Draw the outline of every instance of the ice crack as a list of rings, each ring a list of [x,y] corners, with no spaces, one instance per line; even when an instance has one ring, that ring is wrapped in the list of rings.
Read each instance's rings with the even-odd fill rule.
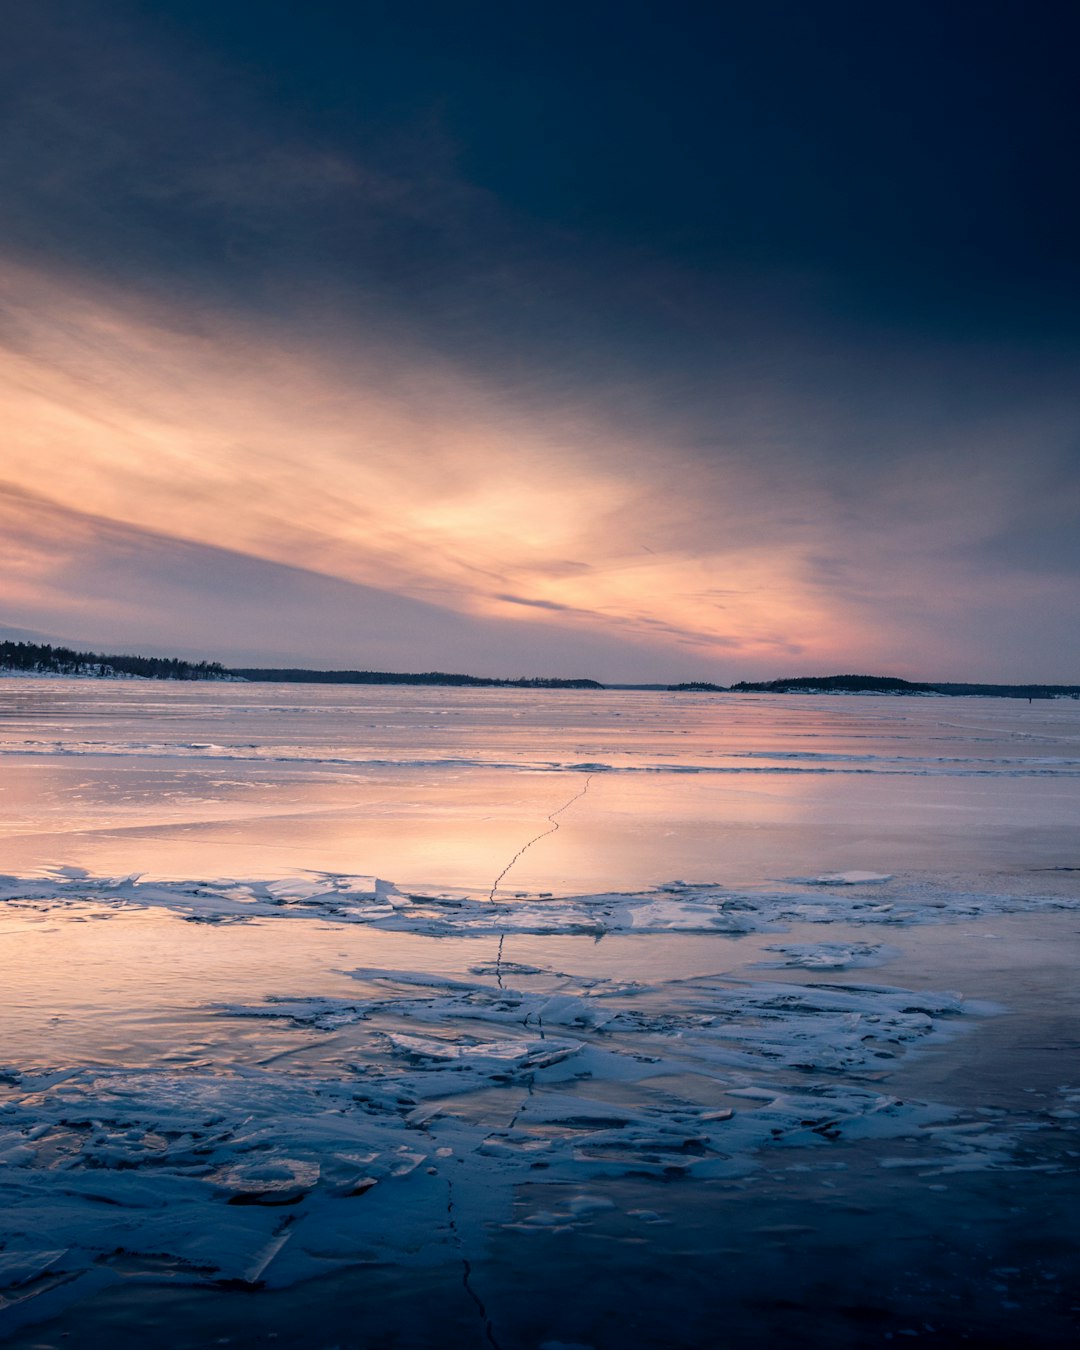
[[[463,1288],[476,1307],[482,1320],[486,1339],[492,1350],[502,1350],[495,1335],[491,1319],[488,1314],[484,1303],[472,1284],[472,1266],[465,1252],[464,1243],[456,1222],[452,1179],[447,1175],[447,1213],[448,1225],[459,1250],[463,1270],[462,1279]]]
[[[539,841],[558,831],[560,827],[558,818],[577,801],[587,794],[594,774],[590,773],[586,775],[583,787],[545,818],[549,823],[549,828],[537,834],[520,847],[494,880],[488,894],[488,902],[494,902],[499,885],[525,853]],[[499,988],[503,989],[502,967],[505,932],[499,934],[495,966],[496,980]]]
[[[500,884],[516,863],[530,848],[542,839],[558,831],[560,827],[558,819],[567,809],[588,792],[593,775],[591,773],[586,776],[584,786],[561,806],[546,817],[551,827],[539,833],[524,844],[513,856],[496,878],[489,891],[488,900],[493,902]]]

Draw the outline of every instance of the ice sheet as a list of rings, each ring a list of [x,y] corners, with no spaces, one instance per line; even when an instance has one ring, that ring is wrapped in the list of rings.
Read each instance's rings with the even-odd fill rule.
[[[457,691],[102,688],[24,681],[0,692],[5,873],[0,879],[0,939],[22,1051],[0,1067],[0,1335],[91,1302],[109,1288],[285,1289],[352,1270],[415,1272],[459,1266],[471,1300],[488,1257],[553,1242],[595,1238],[615,1266],[639,1243],[650,1252],[716,1194],[743,1196],[763,1241],[791,1242],[814,1225],[756,1220],[783,1177],[804,1177],[826,1193],[840,1173],[852,1176],[851,1212],[881,1183],[916,1181],[931,1198],[965,1178],[1047,1209],[1080,1154],[1080,1085],[1050,1063],[1068,1042],[1044,993],[1024,1011],[1024,1083],[1011,1056],[1010,961],[1025,930],[1075,944],[1080,716],[1075,705],[1003,705],[996,701],[771,699]],[[177,967],[168,983],[102,974],[100,933],[112,933],[119,966],[156,941]],[[663,1260],[716,1267],[715,1234]],[[49,949],[72,970],[50,973],[47,1008],[33,983]],[[234,960],[199,976],[198,959],[211,949]]]
[[[47,1072],[4,1071],[0,1147],[8,1188],[1,1236],[8,1263],[0,1272],[15,1310],[30,1296],[21,1287],[80,1292],[72,1276],[103,1270],[206,1283],[286,1284],[363,1261],[438,1259],[450,1238],[445,1221],[448,1184],[480,1225],[511,1223],[514,1188],[542,1167],[546,1181],[585,1187],[619,1176],[734,1178],[754,1172],[763,1151],[794,1147],[828,1151],[843,1141],[926,1136],[917,1164],[926,1171],[1024,1166],[1013,1130],[996,1121],[965,1121],[947,1106],[897,1099],[862,1076],[924,1041],[944,1038],[972,1012],[958,996],[873,985],[786,984],[705,979],[630,985],[540,971],[511,985],[380,969],[356,969],[357,999],[274,996],[258,1004],[217,1007],[218,1018],[285,1021],[302,1041],[314,1032],[362,1029],[333,1076],[296,1065],[215,1069],[63,1067]],[[695,1099],[694,1083],[722,1088],[731,1105],[719,1110]],[[476,1104],[494,1087],[513,1095],[493,1118]],[[584,1205],[559,1222],[588,1223],[593,1209]],[[613,1103],[612,1086],[635,1089]]]

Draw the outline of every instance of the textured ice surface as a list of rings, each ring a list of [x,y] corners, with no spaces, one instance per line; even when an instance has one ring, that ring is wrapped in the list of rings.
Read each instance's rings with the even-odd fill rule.
[[[1075,734],[1077,708],[1073,700],[1030,706],[1017,700],[844,699],[610,692],[319,686],[224,685],[0,679],[5,718],[0,737],[0,755],[171,760],[187,763],[374,768],[382,766],[449,771],[499,767],[534,772],[765,775],[948,777],[1080,777],[1080,743]]]
[[[822,942],[813,944],[771,945],[766,950],[780,954],[783,959],[759,962],[760,966],[768,967],[836,970],[873,967],[885,964],[896,954],[896,949],[881,944]]]
[[[314,1033],[349,1033],[334,1073],[293,1063],[186,1069],[63,1067],[41,1073],[7,1067],[0,1096],[0,1158],[6,1179],[0,1272],[9,1323],[39,1307],[42,1316],[110,1278],[281,1285],[364,1262],[443,1261],[460,1234],[447,1221],[448,1189],[474,1226],[578,1227],[615,1202],[598,1191],[558,1215],[512,1216],[515,1186],[536,1177],[585,1189],[624,1176],[716,1179],[752,1176],[766,1153],[783,1147],[829,1151],[858,1140],[919,1140],[918,1150],[882,1162],[931,1174],[1024,1166],[1013,1123],[968,1117],[945,1105],[900,1099],[877,1086],[881,1070],[918,1045],[941,1040],[982,1009],[950,993],[917,992],[880,984],[781,983],[713,977],[646,983],[569,976],[527,965],[513,974],[499,963],[474,980],[379,968],[354,969],[355,999],[278,994],[257,1003],[216,1006],[215,1017],[292,1027],[300,1049]],[[1064,1098],[1054,1125],[1073,1129],[1075,1093]]]
[[[847,874],[842,878],[793,879],[783,891],[734,890],[718,885],[673,882],[645,893],[607,893],[560,898],[524,895],[507,899],[448,892],[401,892],[390,882],[371,877],[317,873],[283,879],[260,880],[212,879],[192,883],[125,877],[94,877],[77,868],[59,868],[40,878],[0,876],[0,902],[86,900],[121,905],[163,906],[202,922],[281,916],[367,924],[382,930],[449,937],[530,934],[711,933],[731,935],[784,931],[794,923],[914,926],[1014,913],[1080,909],[1080,898],[1074,896],[957,891],[919,881],[897,882],[892,877]]]
[[[974,967],[992,997],[1028,921],[1074,930],[1075,802],[1080,740],[1076,708],[933,700],[783,700],[499,692],[48,687],[21,680],[0,721],[8,784],[0,913],[41,933],[76,961],[52,982],[41,1035],[0,1066],[0,1336],[114,1285],[278,1288],[361,1265],[411,1281],[418,1267],[473,1269],[500,1242],[551,1254],[550,1243],[604,1233],[593,1275],[667,1231],[669,1262],[729,1260],[682,1235],[688,1212],[725,1194],[746,1199],[727,1241],[794,1244],[825,1212],[763,1220],[753,1198],[797,1174],[828,1198],[834,1177],[862,1172],[844,1203],[857,1213],[870,1171],[887,1185],[912,1179],[931,1196],[965,1176],[1008,1193],[1009,1215],[1074,1167],[1080,1148],[1080,1089],[1066,1071],[1016,1080],[1072,1044],[1051,1012],[1002,1034],[1010,1014],[962,994]],[[228,948],[244,977],[169,982],[168,999],[137,1006],[123,972],[79,971],[80,935],[142,926],[172,955]],[[993,1103],[994,1072],[1007,1079],[1008,1110]],[[260,980],[257,955],[279,954]]]
[[[858,885],[888,882],[893,878],[886,874],[863,871],[847,871],[849,872],[833,873],[811,878],[792,879],[806,885],[835,886]]]

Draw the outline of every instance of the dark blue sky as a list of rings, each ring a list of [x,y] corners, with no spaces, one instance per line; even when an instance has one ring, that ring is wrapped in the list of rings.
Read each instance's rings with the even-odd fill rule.
[[[623,253],[639,249],[715,280],[792,275],[810,280],[833,311],[960,335],[986,324],[995,334],[1045,339],[1076,335],[1080,294],[1080,189],[1074,163],[1078,126],[1076,54],[1080,47],[1080,8],[1064,3],[749,4],[575,3],[217,3],[144,5],[144,13],[200,53],[213,52],[251,77],[269,109],[319,143],[394,167],[402,157],[437,163],[494,196],[499,205],[557,233],[550,245]]]

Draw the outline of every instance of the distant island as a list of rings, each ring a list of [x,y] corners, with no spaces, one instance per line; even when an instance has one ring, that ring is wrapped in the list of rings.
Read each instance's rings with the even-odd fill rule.
[[[900,694],[921,695],[1022,697],[1033,698],[1080,697],[1080,685],[1021,685],[943,682],[914,682],[895,677],[846,674],[817,677],[798,677],[759,682],[744,681],[731,685],[731,692],[778,693]]]
[[[566,689],[604,689],[603,685],[596,681],[582,678],[570,679],[542,677],[493,678],[441,672],[405,673],[352,670],[331,671],[287,668],[236,668],[229,672],[232,676],[255,682],[357,684],[377,685],[392,684],[416,685]]]
[[[19,641],[0,641],[0,673],[53,676],[279,683],[438,686],[529,689],[619,690],[659,690],[678,693],[861,694],[1011,697],[1033,699],[1080,698],[1080,685],[1018,685],[944,682],[914,682],[895,677],[850,674],[785,678],[766,681],[743,681],[727,686],[700,680],[667,685],[605,685],[592,679],[545,677],[496,678],[444,672],[409,673],[362,670],[320,670],[301,668],[228,668],[217,662],[77,651],[67,647]]]

